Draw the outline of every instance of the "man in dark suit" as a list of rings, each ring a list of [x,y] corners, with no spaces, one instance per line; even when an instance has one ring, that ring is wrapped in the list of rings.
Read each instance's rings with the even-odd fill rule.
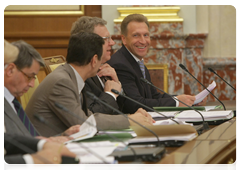
[[[32,123],[28,118],[20,103],[18,102],[17,97],[19,97],[28,91],[28,89],[34,86],[34,81],[35,77],[38,73],[40,66],[44,65],[44,62],[40,54],[29,44],[23,41],[17,41],[12,43],[14,47],[18,49],[19,53],[17,55],[17,59],[12,63],[6,63],[4,71],[4,123],[5,129],[7,133],[21,135],[30,137],[33,136],[41,136],[42,134],[37,131]],[[65,131],[65,133],[67,136],[72,134],[78,132],[80,125],[75,125],[77,126],[72,127]],[[68,137],[64,137],[58,136],[60,137],[52,137],[51,140],[56,141],[62,143],[70,139]]]
[[[117,73],[118,77],[122,84],[125,93],[130,97],[150,107],[163,106],[186,106],[181,103],[173,99],[165,94],[158,93],[156,89],[144,83],[140,79],[141,77],[145,78],[149,81],[151,81],[150,76],[148,69],[144,66],[143,62],[143,58],[146,56],[150,46],[149,24],[147,18],[140,14],[132,14],[125,17],[121,25],[121,34],[123,46],[116,53],[112,55],[111,59],[108,61],[109,65],[113,67]],[[126,100],[124,104],[123,112],[132,113],[136,111],[140,106],[128,100]],[[183,94],[175,97],[189,105],[193,104],[196,96],[185,95]]]
[[[81,32],[76,34],[71,35],[69,42],[67,55],[66,59],[67,63],[58,67],[43,80],[33,94],[26,108],[26,112],[29,117],[39,132],[45,136],[49,136],[57,134],[73,125],[82,124],[87,118],[93,114],[96,120],[97,128],[104,130],[113,129],[121,129],[128,128],[133,123],[123,116],[121,115],[110,115],[99,113],[93,113],[87,109],[85,94],[83,89],[86,79],[90,77],[95,76],[98,71],[101,64],[101,59],[103,51],[106,49],[103,38],[94,33]],[[149,114],[141,108],[134,114],[129,116],[143,124],[151,124],[154,122]],[[36,113],[47,119],[49,123],[60,129],[58,131],[42,124],[35,120],[33,114]],[[66,107],[71,112],[77,116],[75,116],[55,106],[56,102]]]
[[[106,63],[111,57],[111,47],[116,43],[112,39],[106,27],[107,22],[102,19],[97,17],[93,17],[83,16],[78,19],[78,20],[74,22],[71,31],[71,35],[72,35],[81,31],[92,32],[97,34],[102,37],[105,41],[104,45],[105,49],[103,52],[102,60],[102,64],[99,69],[97,75],[89,78],[86,81],[85,89],[90,92],[94,94],[103,101],[115,108],[121,110],[123,104],[124,98],[121,97],[111,92],[111,89],[115,89],[121,92],[121,84],[119,81],[115,70]],[[117,114],[111,109],[92,99],[87,96],[88,102],[87,101],[88,107],[93,113],[98,112],[109,114]]]
[[[45,164],[50,163],[57,164],[61,163],[61,156],[76,157],[76,155],[68,150],[64,145],[49,141],[37,139],[36,138],[17,135],[7,134],[9,133],[4,133],[4,158],[6,163],[11,164]]]

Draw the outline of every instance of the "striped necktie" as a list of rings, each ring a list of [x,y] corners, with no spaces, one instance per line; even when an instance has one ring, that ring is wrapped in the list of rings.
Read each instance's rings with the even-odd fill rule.
[[[29,119],[22,107],[21,105],[16,98],[14,98],[13,103],[18,116],[19,116],[20,119],[28,130],[32,136],[39,136],[39,135],[36,131]]]
[[[146,78],[145,73],[145,71],[144,60],[140,60],[138,63],[139,65],[144,78]]]

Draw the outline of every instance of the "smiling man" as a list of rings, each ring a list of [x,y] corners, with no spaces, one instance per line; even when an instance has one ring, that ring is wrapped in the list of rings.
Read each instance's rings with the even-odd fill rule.
[[[171,98],[165,94],[158,93],[156,89],[144,83],[140,80],[141,76],[151,82],[149,71],[148,71],[143,62],[143,58],[147,56],[151,43],[149,29],[149,24],[147,19],[144,15],[138,14],[131,14],[124,18],[121,25],[121,35],[123,46],[116,53],[112,55],[111,59],[108,61],[109,65],[113,67],[117,73],[118,77],[122,84],[122,86],[126,95],[149,107],[162,106],[186,106]],[[128,100],[125,100],[123,110],[123,112],[128,113],[134,113],[140,106]],[[195,96],[186,95],[182,95],[176,96],[178,99],[189,105],[194,104]]]

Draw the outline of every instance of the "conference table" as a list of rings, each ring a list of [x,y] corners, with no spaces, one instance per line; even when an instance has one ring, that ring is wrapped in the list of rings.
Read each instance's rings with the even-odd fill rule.
[[[192,141],[187,142],[180,147],[165,147],[166,151],[162,159],[158,162],[154,162],[156,164],[231,164],[235,162],[236,158],[236,116],[230,120],[218,125],[210,125],[210,129],[204,132]],[[224,104],[227,110],[236,110],[236,101],[223,101]],[[219,105],[219,103],[215,102],[210,102],[206,105]],[[145,162],[143,163],[149,164],[153,164],[153,162]],[[124,163],[123,161],[118,163]]]

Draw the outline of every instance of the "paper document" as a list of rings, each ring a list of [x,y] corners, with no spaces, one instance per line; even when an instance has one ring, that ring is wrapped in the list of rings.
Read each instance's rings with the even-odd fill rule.
[[[195,104],[197,104],[201,102],[209,93],[209,92],[205,89],[194,97],[196,97],[196,99],[194,103]],[[216,87],[216,83],[214,80],[207,88],[210,92]]]
[[[233,111],[231,110],[228,110],[224,111],[210,111],[206,112],[200,111],[200,112],[203,116],[206,122],[207,121],[211,121],[227,119],[231,119],[234,115]],[[176,116],[178,119],[190,122],[195,122],[202,121],[202,118],[200,114],[194,111],[190,110],[188,111],[186,111],[182,112]]]
[[[75,139],[65,142],[68,143],[73,141],[77,141],[87,139],[92,137],[97,133],[96,122],[95,118],[92,114],[80,127],[80,128],[79,132],[76,133],[72,135],[69,136]]]
[[[152,124],[155,125],[172,125],[177,123],[171,120],[172,119],[169,119],[165,120],[159,120]],[[194,125],[190,123],[186,123],[185,121],[175,118],[177,119],[173,119],[176,121],[180,124],[187,124],[192,126]]]
[[[197,135],[196,133],[191,133],[189,134],[178,135],[166,136],[160,136],[158,137],[160,141],[176,140],[181,141],[190,141],[198,136]],[[157,138],[155,137],[144,137],[140,136],[129,140],[129,144],[134,143],[139,143],[152,142],[157,141]]]

